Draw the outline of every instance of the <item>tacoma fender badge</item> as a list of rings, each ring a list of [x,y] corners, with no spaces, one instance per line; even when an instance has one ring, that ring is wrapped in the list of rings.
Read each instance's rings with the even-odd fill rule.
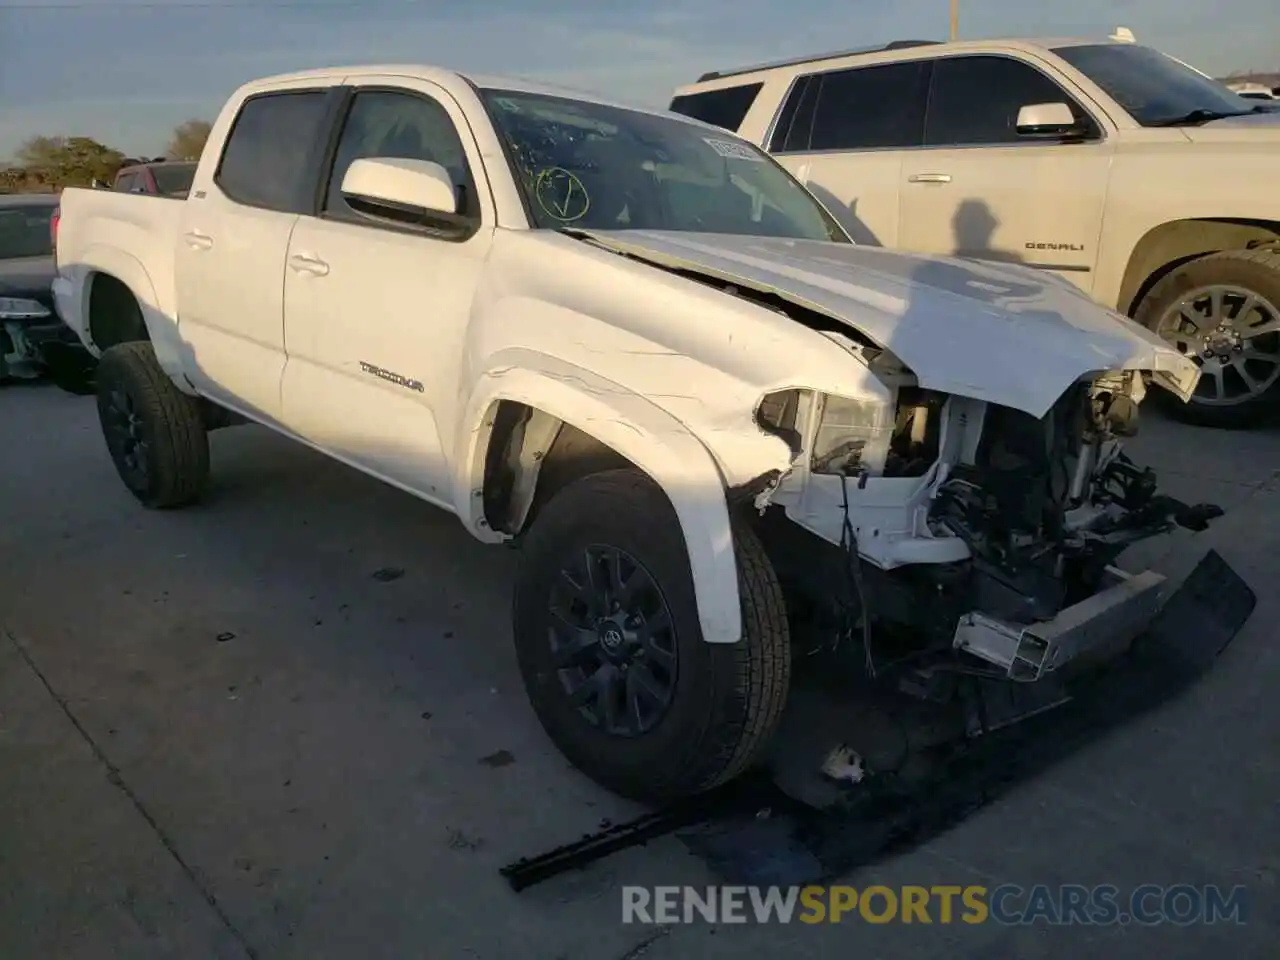
[[[419,393],[424,393],[424,386],[420,381],[408,378],[364,361],[360,361],[360,366],[363,372],[396,384]]]

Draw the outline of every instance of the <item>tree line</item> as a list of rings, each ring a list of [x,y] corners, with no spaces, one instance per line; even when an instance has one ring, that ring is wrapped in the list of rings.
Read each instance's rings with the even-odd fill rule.
[[[90,137],[70,136],[34,136],[21,145],[15,155],[15,163],[0,170],[0,193],[56,192],[65,187],[87,187],[98,181],[109,183],[123,166],[159,159],[172,160],[191,160],[198,159],[212,127],[206,120],[190,119],[177,126],[172,133],[162,158],[131,157]]]

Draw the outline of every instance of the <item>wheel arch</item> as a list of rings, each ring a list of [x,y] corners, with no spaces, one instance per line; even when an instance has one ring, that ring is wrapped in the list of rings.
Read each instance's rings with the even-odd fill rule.
[[[481,540],[500,541],[518,535],[557,488],[599,470],[630,466],[646,474],[662,489],[677,514],[688,552],[704,639],[714,643],[735,643],[742,638],[742,621],[730,513],[730,492],[713,454],[689,429],[647,399],[558,359],[518,349],[507,352],[502,362],[481,375],[465,412],[456,455],[455,502],[468,529]]]
[[[1231,249],[1247,249],[1253,246],[1280,241],[1280,222],[1231,218],[1189,218],[1166,222],[1150,229],[1135,245],[1130,255],[1117,299],[1117,311],[1132,317],[1144,297],[1160,280],[1182,265],[1203,255]]]
[[[164,308],[152,278],[143,263],[128,254],[113,248],[98,247],[87,251],[85,258],[87,269],[83,281],[84,327],[91,348],[99,355],[116,344],[145,340],[151,343],[160,366],[183,392],[194,394],[183,372],[182,349],[176,321]]]

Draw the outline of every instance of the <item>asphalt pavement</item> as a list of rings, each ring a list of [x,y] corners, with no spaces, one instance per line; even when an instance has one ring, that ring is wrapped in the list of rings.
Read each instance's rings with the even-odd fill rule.
[[[1280,655],[1273,626],[1280,611],[1280,430],[1219,434],[1148,417],[1134,455],[1158,467],[1170,493],[1228,508],[1211,532],[1144,548],[1144,559],[1175,572],[1216,546],[1260,594],[1256,615],[1212,673],[1188,695],[1094,745],[924,846],[847,878],[850,885],[1242,884],[1249,889],[1247,923],[1184,927],[908,924],[635,926],[621,923],[621,885],[710,884],[708,869],[673,838],[658,841],[515,895],[498,875],[498,867],[638,812],[571,771],[541,732],[524,698],[510,646],[508,616],[514,553],[473,542],[453,517],[255,426],[213,435],[214,484],[206,504],[176,513],[141,510],[116,478],[100,435],[92,402],[43,385],[0,388],[0,956],[7,958],[483,958],[487,960],[682,960],[686,958],[1125,958],[1274,957],[1280,928]]]

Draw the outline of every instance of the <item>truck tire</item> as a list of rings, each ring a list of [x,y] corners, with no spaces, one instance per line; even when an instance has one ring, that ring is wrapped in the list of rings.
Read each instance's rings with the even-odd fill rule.
[[[513,632],[520,669],[534,711],[550,738],[575,767],[606,788],[629,799],[659,803],[702,792],[731,780],[757,762],[770,743],[787,698],[790,676],[790,640],[782,591],[760,541],[746,524],[734,526],[744,637],[735,644],[710,644],[703,641],[685,542],[674,510],[660,488],[639,470],[621,469],[590,475],[563,488],[545,507],[523,541],[513,603]]]
[[[1185,404],[1168,394],[1166,404],[1172,415],[1185,422],[1217,428],[1244,428],[1258,425],[1280,396],[1280,271],[1280,251],[1270,249],[1224,251],[1199,257],[1178,267],[1154,285],[1135,310],[1135,320],[1197,360],[1203,373],[1195,396]]]
[[[197,399],[180,392],[157,362],[150,342],[138,341],[115,345],[103,353],[96,374],[97,409],[108,449],[119,476],[133,495],[145,506],[158,509],[178,507],[194,502],[203,491],[209,472],[208,440]]]

